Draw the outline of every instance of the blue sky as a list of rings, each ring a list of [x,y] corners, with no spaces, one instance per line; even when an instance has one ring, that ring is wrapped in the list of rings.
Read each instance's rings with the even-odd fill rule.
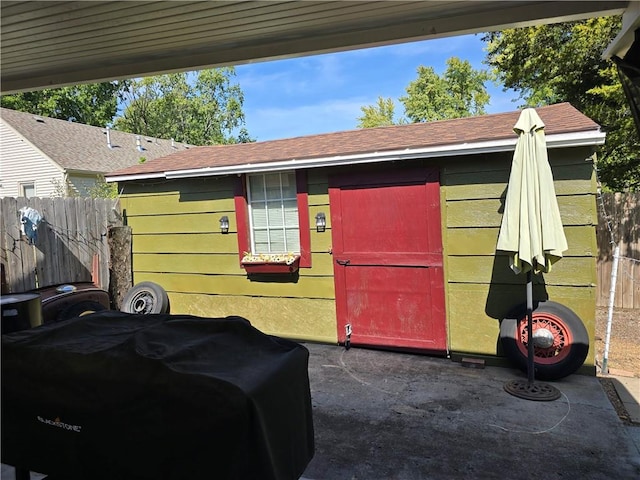
[[[247,128],[251,137],[259,141],[355,129],[363,106],[376,104],[378,96],[393,98],[396,103],[396,115],[402,115],[403,107],[396,100],[405,94],[407,85],[417,78],[417,67],[421,65],[433,67],[439,75],[446,69],[446,60],[453,56],[469,61],[475,69],[488,68],[482,62],[485,56],[480,35],[467,35],[336,53],[241,65],[236,67],[236,79],[245,94],[244,110]],[[486,84],[492,99],[486,113],[494,113],[517,110],[518,103],[511,102],[518,97],[512,92],[503,92],[501,86]]]

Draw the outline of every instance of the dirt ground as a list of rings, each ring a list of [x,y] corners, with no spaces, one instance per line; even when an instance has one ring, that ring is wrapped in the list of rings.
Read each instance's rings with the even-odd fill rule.
[[[614,375],[633,376],[640,377],[640,310],[624,309],[614,309],[612,318],[608,357],[607,363],[609,374]],[[596,311],[596,356],[597,374],[603,388],[620,419],[627,425],[633,425],[632,419],[621,401],[611,380],[606,374],[601,372],[602,361],[604,356],[606,333],[608,317],[608,308],[598,307]]]
[[[614,309],[612,320],[607,365],[610,373],[628,376],[640,376],[640,309]],[[598,307],[596,311],[596,329],[595,333],[596,349],[596,361],[599,375],[604,355],[606,335],[608,311],[607,307]]]

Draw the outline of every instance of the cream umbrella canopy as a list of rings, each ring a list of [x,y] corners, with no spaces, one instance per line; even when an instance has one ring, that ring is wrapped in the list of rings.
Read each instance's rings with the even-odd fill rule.
[[[552,173],[548,160],[544,128],[544,124],[533,107],[522,111],[513,129],[519,136],[516,146],[506,197],[503,217],[498,240],[497,249],[510,252],[510,266],[516,274],[529,271],[549,273],[552,264],[562,258],[562,254],[568,247],[562,224],[556,197]]]
[[[560,397],[559,391],[554,387],[543,385],[534,386],[534,366],[533,317],[533,300],[532,273],[549,272],[553,264],[561,258],[564,251],[568,248],[557,202],[551,169],[548,160],[544,128],[544,124],[533,107],[522,110],[514,129],[518,136],[506,195],[504,211],[497,246],[498,250],[509,252],[510,266],[516,274],[526,271],[527,277],[526,289],[527,337],[528,363],[527,361],[528,382],[524,383],[517,381],[508,383],[504,388],[510,393],[525,398],[537,400],[553,400]]]

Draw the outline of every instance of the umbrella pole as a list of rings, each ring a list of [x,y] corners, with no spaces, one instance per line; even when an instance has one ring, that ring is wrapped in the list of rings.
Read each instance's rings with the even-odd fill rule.
[[[527,365],[528,381],[531,386],[534,382],[534,353],[533,330],[533,307],[532,270],[528,270],[526,274],[527,275],[526,290],[526,304],[527,326],[528,350]]]
[[[534,384],[535,371],[534,358],[533,317],[533,271],[535,267],[535,259],[534,264],[526,274],[526,305],[527,327],[527,374],[528,380],[520,379],[511,380],[504,385],[504,389],[510,394],[523,399],[538,401],[552,401],[560,398],[561,392],[554,386],[544,383],[539,382]]]

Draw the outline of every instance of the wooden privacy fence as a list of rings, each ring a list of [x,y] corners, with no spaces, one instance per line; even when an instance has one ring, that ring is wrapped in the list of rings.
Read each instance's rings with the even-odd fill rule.
[[[110,260],[108,244],[108,232],[110,227],[122,225],[118,201],[111,199],[73,198],[0,198],[2,238],[1,239],[2,287],[3,293],[20,293],[34,288],[58,284],[92,280],[103,289],[108,289]],[[32,244],[21,231],[21,216],[19,212],[22,207],[32,207],[43,217],[37,229],[37,237]]]
[[[614,250],[616,242],[620,248],[614,306],[618,308],[640,309],[640,193],[605,193],[597,198],[598,206],[598,221],[597,234],[598,254],[597,269],[598,285],[596,302],[598,306],[608,306],[609,302]]]

